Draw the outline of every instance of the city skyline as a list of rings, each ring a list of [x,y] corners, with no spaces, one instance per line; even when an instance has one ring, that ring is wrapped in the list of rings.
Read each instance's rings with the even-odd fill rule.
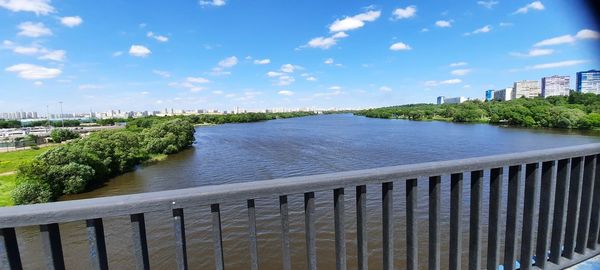
[[[226,1],[183,1],[174,6],[151,0],[143,7],[134,3],[88,2],[63,3],[44,0],[0,0],[0,63],[0,79],[3,83],[0,104],[2,111],[44,111],[47,104],[56,112],[60,100],[73,112],[106,111],[117,108],[139,111],[168,108],[265,108],[334,107],[359,108],[430,102],[440,95],[480,97],[485,89],[498,89],[512,85],[516,81],[568,74],[574,89],[574,72],[599,68],[598,51],[594,50],[600,36],[591,21],[585,19],[583,7],[557,1],[473,1],[449,4],[413,2],[347,3],[340,5],[318,2],[286,3]],[[105,20],[105,14],[111,14],[116,20]],[[153,16],[158,9],[166,16]]]

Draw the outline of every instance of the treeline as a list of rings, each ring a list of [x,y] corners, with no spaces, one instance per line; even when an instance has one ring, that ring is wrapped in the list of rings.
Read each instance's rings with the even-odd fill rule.
[[[582,129],[600,129],[600,96],[593,94],[583,94],[576,92],[572,92],[568,97],[560,96],[530,99],[522,98],[503,102],[497,101],[488,102],[474,101],[469,101],[459,104],[444,104],[440,105],[430,104],[416,104],[372,109],[361,111],[355,114],[376,118],[394,118],[414,120],[444,120],[456,122],[480,122],[525,127],[536,127]]]
[[[120,130],[109,130],[92,133],[87,137],[75,140],[47,151],[19,167],[17,174],[17,185],[11,194],[15,204],[27,204],[54,201],[62,195],[80,193],[98,186],[112,177],[134,169],[138,165],[154,156],[174,153],[192,145],[195,131],[192,123],[183,119],[156,118],[142,125],[132,125]]]

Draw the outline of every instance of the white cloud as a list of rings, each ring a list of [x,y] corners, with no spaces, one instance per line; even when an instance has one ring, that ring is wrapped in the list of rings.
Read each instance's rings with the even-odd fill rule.
[[[187,82],[194,83],[202,83],[200,84],[208,83],[211,81],[207,79],[202,77],[187,77],[186,80]]]
[[[407,50],[411,50],[412,48],[408,45],[402,42],[398,42],[393,44],[389,47],[389,49],[394,51]]]
[[[42,86],[43,84],[43,82],[41,81],[35,81],[34,84],[36,86]]]
[[[587,29],[582,29],[576,34],[575,38],[580,39],[598,39],[600,38],[600,34],[599,32]]]
[[[329,58],[325,60],[324,63],[325,64],[330,65],[334,63],[334,60],[331,58]]]
[[[491,31],[492,29],[491,25],[486,25],[473,31],[469,33],[465,33],[467,36],[472,34],[487,33]]]
[[[405,19],[413,17],[416,15],[417,10],[416,6],[412,5],[405,8],[398,8],[393,11],[393,19],[399,20],[400,19]]]
[[[66,26],[69,27],[75,27],[79,25],[83,22],[83,19],[79,16],[66,16],[68,17],[64,17],[60,18],[61,23]]]
[[[157,75],[161,76],[165,78],[167,78],[171,77],[171,74],[169,72],[165,71],[157,70],[153,70],[152,72]]]
[[[429,29],[427,28],[422,28],[420,32],[429,32]]]
[[[379,91],[384,92],[391,92],[392,90],[393,89],[387,86],[381,86],[379,89]]]
[[[477,4],[482,6],[488,9],[492,9],[494,5],[496,5],[500,2],[496,1],[491,0],[487,1],[478,1]]]
[[[504,27],[513,26],[514,24],[510,22],[501,22],[500,21],[499,26]]]
[[[270,59],[256,59],[255,61],[254,59],[254,64],[261,65],[265,65],[270,63],[271,62]]]
[[[122,55],[124,53],[121,51],[117,51],[113,53],[112,56],[114,57],[118,57]]]
[[[381,11],[368,10],[370,11],[350,17],[346,17],[343,19],[338,19],[332,23],[329,27],[330,32],[339,32],[352,30],[360,28],[364,26],[366,22],[371,22],[376,20],[380,15]]]
[[[199,3],[202,6],[224,6],[226,3],[226,1],[224,0],[200,0]]]
[[[525,57],[534,57],[541,56],[550,55],[554,53],[554,50],[552,49],[543,49],[533,48],[535,49],[531,49],[529,52],[525,53],[512,53],[510,54],[514,56]]]
[[[343,88],[339,86],[332,86],[327,89],[332,90],[340,90]]]
[[[456,67],[468,65],[467,64],[466,62],[456,62],[454,63],[449,64],[450,67]]]
[[[91,84],[83,84],[78,86],[78,88],[81,90],[100,89],[104,88],[104,86],[103,85]]]
[[[310,81],[315,81],[318,79],[313,76],[309,76],[305,78],[307,79],[305,80]]]
[[[46,15],[55,12],[54,7],[50,5],[50,0],[0,0],[0,7],[5,8],[14,12],[32,12],[38,15]]]
[[[348,35],[344,32],[339,32],[329,37],[319,37],[311,39],[305,46],[312,47],[310,48],[315,48],[328,49],[333,46],[336,45],[338,40],[344,38],[348,37]]]
[[[42,52],[43,50],[44,49],[36,46],[29,47],[17,46],[13,48],[13,52],[18,53],[16,54],[30,55],[34,55]]]
[[[277,93],[280,95],[287,96],[291,96],[294,95],[294,92],[287,90],[282,90]]]
[[[58,76],[63,72],[59,69],[53,68],[48,68],[31,64],[18,64],[9,67],[5,69],[6,71],[13,72],[17,73],[18,76],[24,79],[31,80],[48,79],[52,79]]]
[[[435,22],[435,25],[442,28],[451,27],[451,22],[453,21],[439,20]]]
[[[162,35],[158,35],[150,31],[151,32],[147,32],[147,37],[152,38],[160,42],[166,42],[170,39],[167,37]]]
[[[151,54],[151,52],[147,47],[140,45],[132,45],[129,50],[129,54],[136,57],[146,57]]]
[[[33,37],[50,36],[53,34],[51,30],[49,28],[45,27],[43,23],[35,23],[31,22],[27,21],[29,22],[24,22],[18,25],[18,29],[21,31],[17,34],[21,36]]]
[[[223,68],[229,68],[234,66],[237,65],[238,61],[237,57],[235,56],[230,56],[232,57],[228,57],[220,61],[219,60],[218,66],[222,67]]]
[[[39,59],[44,60],[50,60],[55,61],[62,62],[66,60],[66,51],[62,50],[53,50],[55,51],[51,51],[39,57]]]
[[[224,94],[224,92],[220,90],[216,90],[211,92],[216,95],[220,95]]]
[[[283,75],[279,77],[279,81],[275,84],[281,86],[286,86],[292,84],[295,80],[295,78],[291,76],[285,75]]]
[[[457,70],[452,70],[450,73],[453,75],[459,76],[463,76],[466,75],[471,72],[471,69],[455,69]]]
[[[462,80],[460,79],[448,79],[450,80],[445,80],[440,82],[440,84],[458,84],[462,82]]]
[[[529,10],[544,10],[545,7],[544,6],[541,1],[534,1],[527,5],[518,9],[513,13],[516,14],[524,14],[529,12]]]
[[[285,64],[283,65],[282,65],[280,69],[282,72],[289,73],[293,73],[295,70],[296,68],[297,67],[291,64]]]
[[[272,71],[268,71],[266,75],[269,77],[275,77],[282,76],[283,74],[283,73]]]
[[[564,44],[570,43],[574,43],[576,40],[573,36],[569,35],[562,35],[564,36],[560,36],[548,39],[543,40],[535,44],[534,43],[534,47],[548,46]]]
[[[568,61],[564,61],[549,63],[535,65],[529,68],[530,69],[542,69],[555,68],[571,66],[578,65],[586,62],[588,61],[582,60],[566,60]]]

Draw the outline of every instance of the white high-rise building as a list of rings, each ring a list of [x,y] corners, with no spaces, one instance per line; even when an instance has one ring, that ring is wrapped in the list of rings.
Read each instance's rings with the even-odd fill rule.
[[[495,90],[493,94],[493,96],[494,100],[503,101],[507,101],[512,99],[513,88],[502,88],[504,89]]]
[[[557,96],[568,96],[570,87],[570,76],[560,76],[557,75],[549,77],[543,77],[541,81],[541,89],[542,97]]]
[[[467,98],[460,96],[462,97],[445,98],[443,103],[446,104],[459,104],[464,102],[468,100]]]
[[[522,80],[524,81],[520,81],[514,82],[512,97],[512,99],[516,99],[522,97],[529,98],[533,98],[541,96],[541,89],[538,81],[536,80]]]

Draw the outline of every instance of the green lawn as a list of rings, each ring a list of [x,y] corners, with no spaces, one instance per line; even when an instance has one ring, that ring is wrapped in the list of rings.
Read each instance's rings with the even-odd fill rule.
[[[0,207],[13,205],[13,203],[10,195],[11,191],[15,188],[16,182],[16,175],[10,175],[6,176],[0,176]]]
[[[16,171],[19,165],[24,162],[32,159],[36,156],[48,150],[54,146],[47,146],[49,147],[44,147],[37,150],[30,149],[26,150],[22,150],[9,152],[4,152],[0,153],[0,174],[13,171]]]

